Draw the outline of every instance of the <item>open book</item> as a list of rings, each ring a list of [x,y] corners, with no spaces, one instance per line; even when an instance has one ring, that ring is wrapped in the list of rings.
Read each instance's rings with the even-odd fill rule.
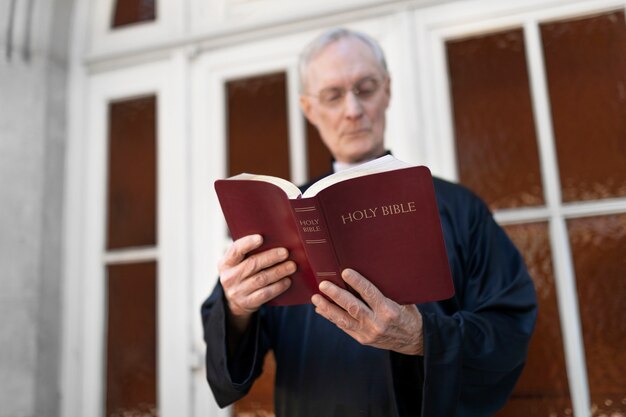
[[[242,174],[215,182],[215,188],[233,240],[251,234],[261,234],[264,239],[263,246],[256,252],[276,247],[286,247],[299,268],[292,276],[292,286],[269,303],[275,305],[310,304],[310,297],[318,291],[320,281],[328,280],[346,289],[346,284],[341,278],[341,271],[346,268],[354,269],[366,277],[387,297],[401,304],[421,303],[450,298],[454,293],[431,175],[428,168],[412,166],[389,155],[380,158],[334,174],[319,180],[301,195],[298,188],[288,181],[275,177],[250,174]]]

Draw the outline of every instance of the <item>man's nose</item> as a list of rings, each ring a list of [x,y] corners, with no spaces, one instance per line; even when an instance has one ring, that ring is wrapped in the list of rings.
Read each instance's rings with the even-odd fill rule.
[[[351,118],[357,118],[361,117],[363,113],[363,109],[362,104],[358,98],[353,91],[347,91],[345,97],[345,111],[346,117]]]

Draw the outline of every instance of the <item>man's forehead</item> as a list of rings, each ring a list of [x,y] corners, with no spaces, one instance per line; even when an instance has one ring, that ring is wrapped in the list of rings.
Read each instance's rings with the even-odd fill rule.
[[[361,78],[369,76],[379,75],[383,70],[372,49],[366,44],[358,38],[342,38],[328,45],[312,58],[309,64],[308,69],[307,80],[309,85],[317,84],[330,85],[347,81],[355,81]]]

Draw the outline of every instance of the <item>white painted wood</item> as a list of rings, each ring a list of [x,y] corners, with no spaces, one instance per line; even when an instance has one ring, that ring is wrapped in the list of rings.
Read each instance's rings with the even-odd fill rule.
[[[90,19],[92,27],[88,52],[91,55],[106,55],[126,50],[131,51],[141,50],[159,44],[170,43],[176,40],[180,41],[184,36],[184,11],[180,0],[162,0],[156,1],[156,20],[149,22],[143,22],[116,28],[111,27],[116,0],[96,0],[92,2]]]
[[[139,247],[135,248],[126,248],[107,252],[103,254],[103,260],[105,264],[110,265],[154,261],[158,260],[159,256],[159,250],[155,247]]]
[[[499,210],[494,213],[494,217],[499,224],[504,225],[524,223],[546,221],[550,219],[550,211],[545,207],[533,207],[529,208],[522,208]]]
[[[90,146],[85,148],[85,153],[82,157],[86,159],[84,189],[81,194],[85,196],[83,211],[85,216],[83,246],[78,255],[85,260],[83,280],[84,303],[81,313],[83,317],[83,339],[80,344],[84,360],[80,378],[83,389],[82,415],[102,416],[104,403],[102,394],[104,377],[104,343],[106,339],[105,307],[104,296],[105,292],[103,254],[104,242],[105,194],[105,162],[107,158],[106,139],[107,126],[105,121],[107,112],[106,102],[102,98],[101,85],[91,84],[88,102],[88,114],[86,136],[94,139]]]
[[[427,16],[418,12],[416,21],[417,25],[417,39],[423,51],[420,55],[418,64],[420,68],[420,85],[423,91],[422,98],[422,107],[425,114],[423,118],[424,124],[425,142],[429,167],[434,175],[453,181],[457,180],[457,174],[455,156],[455,147],[450,100],[448,92],[449,88],[447,74],[444,39],[428,28]]]
[[[398,158],[407,162],[420,165],[423,160],[421,149],[422,140],[418,133],[419,127],[419,118],[417,104],[417,92],[415,78],[415,46],[411,41],[411,34],[412,20],[408,13],[401,13],[372,20],[365,21],[355,28],[371,35],[378,40],[385,53],[388,68],[391,79],[391,98],[386,117],[385,146]]]
[[[137,35],[137,39],[133,39],[131,29],[148,31],[150,24],[136,26],[121,34],[129,33],[128,37],[123,37],[118,33],[113,33],[118,39],[110,39],[101,34],[99,43],[95,40],[86,57],[86,62],[92,71],[101,71],[103,66],[107,68],[134,65],[137,61],[144,62],[152,56],[166,56],[174,49],[191,46],[197,46],[205,52],[245,44],[263,39],[270,39],[318,30],[324,27],[346,26],[354,22],[377,19],[427,5],[458,2],[462,0],[352,0],[348,2],[318,1],[313,0],[293,2],[287,2],[283,0],[256,0],[261,12],[246,16],[228,14],[228,6],[224,1],[185,0],[179,7],[189,3],[192,9],[187,11],[188,20],[177,17],[170,18],[168,22],[185,22],[182,29],[171,23],[161,25],[173,28],[169,36],[164,37],[154,28],[155,36]],[[271,7],[273,1],[283,1],[278,9]]]
[[[296,184],[303,184],[307,182],[308,178],[308,167],[306,129],[305,119],[300,109],[299,103],[300,89],[300,83],[298,71],[298,63],[297,56],[293,56],[286,69],[287,83],[287,101],[288,113],[289,135],[290,169],[290,181]]]
[[[84,207],[86,186],[85,175],[87,168],[85,157],[87,153],[88,144],[84,139],[86,135],[86,124],[84,118],[87,99],[88,80],[85,69],[82,64],[82,53],[85,49],[86,38],[89,28],[87,16],[88,12],[87,1],[78,1],[74,10],[75,16],[70,38],[69,69],[69,79],[67,113],[79,117],[70,117],[68,121],[67,159],[65,184],[64,219],[62,300],[61,373],[60,387],[64,395],[60,395],[60,415],[68,417],[79,417],[84,416],[82,411],[84,398],[83,366],[85,362],[83,345],[84,333],[83,313],[85,309],[84,296],[85,259],[81,256],[84,246],[85,214]]]
[[[185,58],[178,57],[171,63],[151,64],[122,71],[111,72],[91,78],[84,138],[89,137],[89,146],[85,147],[83,157],[85,161],[83,189],[77,192],[84,196],[82,206],[77,208],[84,218],[84,244],[74,256],[84,259],[82,278],[84,303],[79,309],[83,317],[82,328],[83,337],[79,348],[83,356],[80,379],[83,399],[79,414],[97,416],[103,414],[106,328],[106,282],[105,269],[108,260],[113,264],[156,260],[158,264],[158,396],[160,416],[190,415],[190,383],[180,383],[190,380],[189,317],[186,311],[189,301],[188,247],[187,240],[188,233],[187,216],[181,215],[187,211],[187,144],[180,134],[184,130],[182,117],[185,113],[185,98],[182,84],[186,78]],[[139,248],[107,252],[104,248],[105,235],[104,227],[106,200],[107,123],[108,105],[113,100],[127,99],[152,94],[157,95],[158,167],[158,213],[159,247]]]
[[[561,189],[558,171],[558,160],[554,140],[550,109],[549,95],[539,29],[536,21],[528,20],[525,25],[525,34],[527,57],[531,82],[531,93],[535,118],[537,126],[545,198],[548,209],[552,214],[550,224],[550,239],[553,259],[561,328],[563,337],[565,356],[567,365],[570,393],[575,416],[587,416],[590,409],[589,392],[580,319],[572,258],[565,220],[559,213],[561,201]]]
[[[190,240],[189,178],[187,167],[189,144],[185,121],[185,117],[189,112],[186,87],[189,76],[189,66],[186,51],[181,50],[173,56],[159,81],[158,115],[158,245],[160,254],[158,268],[158,381],[159,415],[165,417],[187,416],[191,414],[190,354],[190,317],[187,311],[190,300],[191,282],[189,264]]]

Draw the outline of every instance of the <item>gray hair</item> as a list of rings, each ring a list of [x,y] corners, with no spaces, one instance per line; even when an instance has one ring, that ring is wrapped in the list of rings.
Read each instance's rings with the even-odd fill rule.
[[[326,31],[309,43],[302,51],[299,58],[299,64],[300,90],[304,93],[308,67],[311,61],[329,45],[342,39],[352,38],[360,40],[370,48],[384,73],[388,75],[388,71],[384,53],[378,42],[368,35],[364,33],[343,28],[335,28]]]

